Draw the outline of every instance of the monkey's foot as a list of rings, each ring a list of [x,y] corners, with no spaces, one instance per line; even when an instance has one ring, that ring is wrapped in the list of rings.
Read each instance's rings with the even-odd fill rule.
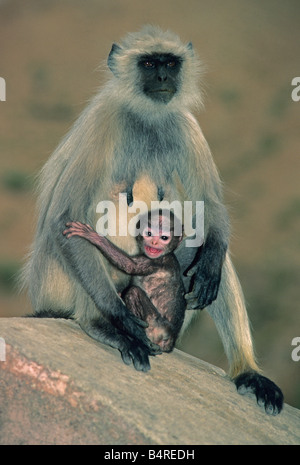
[[[267,414],[274,415],[279,414],[282,409],[283,405],[283,396],[282,392],[278,386],[273,382],[267,378],[255,372],[245,372],[236,377],[234,380],[239,394],[244,395],[248,393],[253,393],[256,397],[258,405],[264,407]]]

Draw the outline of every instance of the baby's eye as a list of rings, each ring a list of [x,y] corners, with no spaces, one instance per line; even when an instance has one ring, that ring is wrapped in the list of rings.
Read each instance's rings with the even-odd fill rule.
[[[170,238],[167,236],[161,236],[161,239],[164,241],[166,241]]]

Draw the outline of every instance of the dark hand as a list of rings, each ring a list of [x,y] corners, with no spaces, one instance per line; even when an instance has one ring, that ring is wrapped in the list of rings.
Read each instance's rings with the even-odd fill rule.
[[[133,364],[136,370],[146,372],[150,370],[149,355],[160,355],[162,352],[159,346],[151,342],[146,335],[145,328],[149,325],[130,313],[128,317],[115,320],[114,323],[129,335],[125,339],[126,343],[118,350],[120,350],[123,362],[127,365]]]
[[[163,353],[158,345],[150,341],[146,334],[145,329],[149,325],[145,322],[134,315],[125,307],[128,312],[124,311],[117,316],[113,318],[113,323],[120,329],[133,338],[133,343],[141,346],[147,355],[152,355],[154,356]]]
[[[221,278],[221,269],[216,272],[208,269],[200,263],[193,268],[189,271],[188,276],[194,275],[194,281],[193,290],[189,293],[184,296],[187,302],[187,309],[202,309],[206,307],[212,303],[217,298],[219,286]]]
[[[127,344],[123,344],[125,346],[119,349],[120,350],[123,362],[127,365],[129,365],[132,363],[137,371],[143,371],[145,372],[150,370],[149,355],[157,355],[163,352],[159,349],[159,352],[149,353],[149,350],[143,344],[139,344],[136,340],[132,340],[129,336],[127,339]],[[155,346],[155,344],[152,345]]]
[[[187,303],[187,309],[202,309],[208,306],[217,298],[221,277],[222,268],[225,254],[225,248],[215,244],[215,247],[211,247],[208,240],[208,244],[204,246],[197,263],[187,272],[187,276],[193,277],[192,281],[193,283],[193,288],[191,292],[185,295]]]

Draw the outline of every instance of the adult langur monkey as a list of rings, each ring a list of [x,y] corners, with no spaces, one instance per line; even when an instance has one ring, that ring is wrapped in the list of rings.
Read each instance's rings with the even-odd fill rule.
[[[188,307],[184,327],[188,326],[195,314],[205,306],[214,320],[230,363],[230,374],[240,392],[249,390],[255,393],[258,401],[270,415],[279,413],[283,403],[282,392],[273,382],[259,374],[254,355],[246,310],[241,289],[228,253],[229,222],[222,198],[221,183],[207,143],[191,110],[202,102],[197,86],[200,67],[191,43],[184,45],[175,34],[147,25],[138,33],[129,34],[119,45],[113,44],[108,60],[108,66],[112,73],[110,80],[88,105],[42,170],[40,180],[39,217],[36,235],[24,274],[36,316],[71,317],[94,339],[118,349],[125,363],[133,363],[136,369],[146,371],[150,368],[149,355],[155,355],[157,347],[147,339],[143,323],[130,313],[118,295],[128,284],[130,277],[114,268],[91,244],[77,237],[67,238],[62,234],[66,223],[72,220],[90,224],[94,229],[99,218],[96,208],[100,201],[113,201],[118,214],[119,193],[127,193],[128,204],[141,200],[150,205],[153,200],[205,202],[205,232],[204,245],[200,248],[185,247],[183,242],[177,254],[181,267],[186,288]],[[117,227],[115,236],[109,237],[116,245],[132,255],[138,252],[135,237],[119,235]]]

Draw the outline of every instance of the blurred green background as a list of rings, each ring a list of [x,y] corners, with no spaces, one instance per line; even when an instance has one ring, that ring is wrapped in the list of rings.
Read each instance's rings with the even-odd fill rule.
[[[300,5],[299,0],[36,0],[1,0],[0,5],[0,76],[6,80],[6,102],[0,102],[0,316],[19,316],[31,311],[27,298],[15,291],[15,277],[32,240],[35,224],[35,197],[34,188],[36,175],[69,127],[105,79],[105,64],[112,42],[147,23],[153,23],[177,33],[186,41],[192,41],[206,67],[204,82],[206,110],[197,116],[212,150],[225,187],[225,196],[232,220],[231,251],[246,297],[258,358],[265,373],[281,386],[289,404],[300,407],[300,363],[292,360],[292,339],[300,335],[299,296],[300,221],[299,161],[300,135],[300,104],[291,99],[293,77],[300,75]],[[226,358],[212,321],[204,310],[183,342],[183,349],[203,359],[226,369]]]

